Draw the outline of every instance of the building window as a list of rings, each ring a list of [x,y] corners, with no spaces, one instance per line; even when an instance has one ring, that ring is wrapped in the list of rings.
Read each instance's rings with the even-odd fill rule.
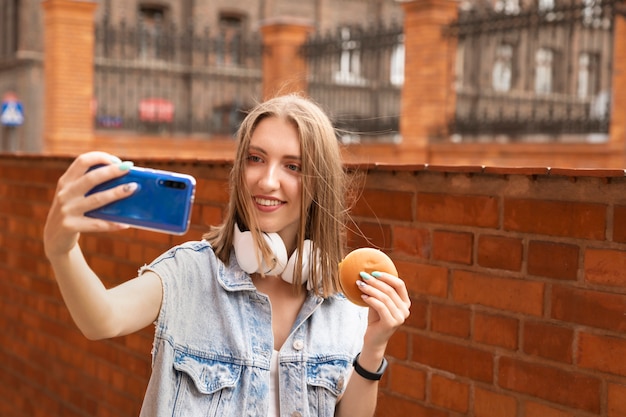
[[[535,59],[535,92],[539,94],[547,94],[553,92],[553,74],[554,54],[552,50],[545,48],[541,48],[536,52]]]
[[[538,0],[538,10],[542,12],[545,12],[553,10],[555,6],[555,0]]]
[[[242,60],[243,49],[242,47],[244,27],[244,17],[235,15],[221,15],[219,19],[219,34],[216,54],[218,63],[224,65],[242,65]]]
[[[583,8],[582,13],[582,20],[584,25],[588,25],[599,24],[602,13],[602,9],[599,0],[582,0]]]
[[[507,14],[518,14],[520,11],[519,0],[496,0],[494,6],[494,10],[497,12]]]
[[[7,0],[0,3],[0,59],[11,58],[15,57],[18,49],[18,34],[19,10],[20,4],[19,0]]]
[[[511,90],[512,84],[512,75],[513,67],[512,63],[513,59],[513,45],[503,44],[497,47],[495,59],[492,74],[492,87],[494,91],[501,92],[507,92]]]
[[[582,99],[591,97],[596,94],[598,81],[598,58],[596,55],[588,53],[581,53],[579,56],[577,92],[577,96]]]
[[[360,45],[358,41],[352,38],[350,28],[345,27],[340,29],[341,43],[341,51],[339,59],[339,67],[334,78],[336,83],[341,84],[360,85],[364,83],[364,80],[361,75]]]
[[[152,6],[140,5],[139,10],[139,56],[143,59],[164,59],[166,54],[164,35],[166,11],[164,7],[158,6]]]
[[[402,86],[404,83],[405,50],[405,49],[405,46],[403,40],[394,47],[391,54],[390,71],[390,81],[392,85],[397,86]]]

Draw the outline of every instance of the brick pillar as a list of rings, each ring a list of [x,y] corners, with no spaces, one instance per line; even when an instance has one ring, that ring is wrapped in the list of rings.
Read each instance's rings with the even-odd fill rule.
[[[261,32],[263,40],[263,98],[267,99],[276,95],[294,92],[307,92],[307,73],[306,60],[301,57],[299,50],[306,40],[308,35],[313,29],[313,25],[294,19],[281,18],[264,22],[261,28]]]
[[[435,132],[447,134],[446,125],[455,110],[454,70],[456,51],[456,38],[443,36],[443,28],[458,17],[458,2],[454,0],[396,0],[401,2],[404,10],[405,62],[405,75],[402,96],[400,127],[403,152],[410,152],[415,163],[429,163],[428,148],[429,136]]]
[[[611,107],[609,131],[609,142],[617,157],[614,165],[625,167],[626,163],[625,152],[626,154],[626,17],[620,13],[616,13],[614,24],[613,45],[613,64],[611,86]]]
[[[42,2],[44,13],[44,78],[45,82],[44,137],[44,151],[52,153],[74,153],[89,149],[93,142],[94,136],[93,120],[91,106],[93,97],[94,61],[94,13],[97,6],[97,1],[53,0],[46,0]]]

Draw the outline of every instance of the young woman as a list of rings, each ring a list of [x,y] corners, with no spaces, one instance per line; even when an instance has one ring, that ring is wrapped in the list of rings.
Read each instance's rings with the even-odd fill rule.
[[[83,258],[79,244],[80,232],[117,231],[126,226],[84,216],[85,212],[132,194],[133,183],[85,197],[86,192],[101,182],[123,175],[130,166],[103,152],[89,152],[78,157],[60,179],[44,230],[44,246],[68,309],[80,330],[91,340],[125,335],[156,323],[152,370],[141,416],[350,416],[373,416],[376,404],[378,382],[386,364],[384,354],[389,338],[409,315],[410,301],[403,280],[385,273],[363,274],[359,285],[368,308],[355,306],[339,293],[338,264],[343,256],[345,217],[345,178],[335,133],[327,116],[311,101],[292,94],[263,102],[249,113],[238,131],[238,147],[231,175],[230,203],[223,224],[210,230],[201,241],[189,242],[173,248],[139,271],[139,277],[107,290]],[[107,164],[104,168],[85,172],[95,164]]]

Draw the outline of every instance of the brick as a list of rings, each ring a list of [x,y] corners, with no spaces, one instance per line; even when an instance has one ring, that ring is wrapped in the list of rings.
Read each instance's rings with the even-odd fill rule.
[[[434,130],[446,125],[449,112],[446,108],[450,98],[454,95],[453,86],[449,81],[453,78],[451,62],[453,51],[456,51],[455,42],[441,36],[441,27],[454,20],[458,13],[456,5],[452,3],[443,3],[426,5],[413,2],[402,2],[405,15],[404,35],[407,51],[416,51],[406,55],[405,62],[405,71],[406,77],[404,85],[401,113],[406,114],[420,115],[420,117],[404,117],[400,119],[400,130],[405,138],[416,138],[417,146],[425,147],[428,138]],[[434,114],[424,114],[430,110]],[[422,156],[428,160],[426,154]],[[428,62],[428,67],[423,63]]]
[[[400,226],[392,226],[393,238],[393,249],[394,253],[403,254],[416,257],[422,259],[427,259],[430,257],[432,246],[430,235],[430,231],[426,229]]]
[[[473,234],[469,233],[465,233],[442,231],[433,231],[433,259],[442,261],[465,264],[472,264],[473,239]]]
[[[359,222],[357,225],[356,231],[354,231],[349,228],[348,235],[348,246],[352,248],[367,247],[374,247],[384,251],[391,251],[393,242],[391,228],[388,224],[373,223],[365,222]]]
[[[551,300],[551,307],[550,318],[593,327],[621,332],[626,331],[626,317],[623,312],[626,311],[626,295],[616,294],[574,288],[558,285],[552,287]]]
[[[528,354],[537,356],[556,361],[568,363],[572,363],[573,357],[573,353],[572,348],[574,340],[574,331],[570,328],[566,328],[539,321],[529,321],[524,323],[523,330],[523,351]]]
[[[433,374],[431,378],[431,402],[435,405],[457,412],[464,413],[468,411],[469,405],[469,385],[465,383],[435,374]]]
[[[405,320],[405,325],[417,329],[426,329],[428,324],[429,302],[426,300],[419,298],[410,297],[411,299],[410,316]]]
[[[578,363],[579,367],[595,370],[621,376],[626,376],[626,339],[617,337],[598,335],[582,332],[579,334],[578,347]]]
[[[539,316],[543,314],[543,301],[544,283],[526,280],[503,278],[477,273],[457,270],[453,272],[452,294],[455,301],[464,304],[477,304],[504,310]]]
[[[590,248],[585,251],[584,256],[584,277],[585,281],[595,284],[603,285],[607,285],[626,288],[626,251],[606,249],[594,249]]]
[[[498,371],[498,383],[501,388],[541,398],[551,402],[591,413],[600,413],[601,383],[600,379],[583,374],[564,370],[508,357],[500,357]]]
[[[408,359],[408,343],[409,337],[407,333],[401,329],[399,329],[393,334],[389,340],[385,353],[386,355],[402,360]]]
[[[518,319],[484,313],[476,312],[474,318],[473,333],[473,337],[475,341],[486,344],[500,347],[511,350],[516,350],[518,346],[518,331],[519,323]]]
[[[554,407],[548,406],[544,404],[528,401],[524,407],[524,417],[574,417],[574,414],[559,409]]]
[[[442,298],[447,297],[448,289],[448,272],[447,268],[425,264],[420,264],[411,262],[395,261],[395,264],[398,271],[399,277],[405,281],[408,290],[411,295],[430,295]]]
[[[527,270],[529,274],[564,280],[576,280],[579,263],[579,247],[575,245],[551,242],[529,241],[528,251]]]
[[[162,247],[166,247],[170,245],[171,241],[171,235],[163,233],[152,231],[140,229],[135,229],[135,238],[144,242],[149,243],[156,245],[161,245]]]
[[[502,394],[476,387],[474,395],[474,417],[517,417],[517,402],[514,396]]]
[[[200,224],[207,228],[207,232],[210,226],[220,225],[223,219],[223,214],[222,207],[218,207],[209,205],[197,205],[197,207],[200,211],[200,215],[196,215],[195,211],[192,220],[196,219],[200,219]]]
[[[613,228],[613,240],[616,242],[626,243],[626,206],[621,205],[617,205],[614,207]]]
[[[468,308],[450,305],[437,304],[433,303],[431,307],[431,330],[438,333],[446,334],[462,338],[468,338],[470,334],[470,317],[471,313]]]
[[[487,382],[493,382],[493,371],[494,365],[492,353],[471,347],[463,345],[430,338],[419,335],[414,335],[412,342],[413,349],[412,356],[413,361],[441,370],[454,373],[459,376],[467,377],[478,381]]]
[[[374,217],[384,219],[404,221],[413,221],[414,193],[401,191],[365,189],[358,200],[351,210],[351,215],[358,216]]]
[[[408,416],[415,417],[448,417],[447,413],[434,408],[425,406],[413,401],[384,393],[379,395],[375,417],[404,417]]]
[[[218,203],[225,204],[229,202],[230,195],[227,181],[221,180],[216,180],[197,178],[195,202],[200,203]]]
[[[482,235],[478,237],[477,260],[478,264],[483,267],[500,269],[512,271],[519,271],[522,265],[523,247],[521,239],[498,236]]]
[[[621,417],[626,416],[626,386],[614,383],[609,383],[607,389],[607,405],[608,417]]]
[[[93,79],[94,13],[96,4],[88,2],[74,2],[52,1],[44,4],[46,33],[44,45],[46,52],[46,60],[49,64],[44,69],[44,80],[46,85],[45,106],[47,110],[43,130],[46,134],[45,142],[48,149],[54,149],[58,145],[66,146],[74,141],[90,142],[93,137],[93,123],[90,104],[93,97]],[[85,59],[77,61],[75,56],[81,56]]]
[[[390,365],[389,374],[389,386],[392,391],[411,398],[424,401],[426,393],[426,373],[422,370],[417,369],[394,363]]]
[[[481,227],[488,227],[495,228],[499,225],[498,199],[490,196],[478,196],[419,193],[417,199],[417,205],[416,220],[420,222]]]
[[[503,217],[504,215],[503,226],[505,230],[528,233],[596,240],[604,240],[606,227],[606,205],[580,202],[553,201],[507,198],[504,202]]]

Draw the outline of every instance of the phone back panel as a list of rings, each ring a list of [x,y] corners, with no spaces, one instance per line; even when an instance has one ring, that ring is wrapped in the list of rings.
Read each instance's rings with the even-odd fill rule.
[[[87,216],[125,224],[140,228],[174,234],[183,234],[188,230],[195,193],[195,180],[192,176],[171,172],[138,167],[132,167],[127,175],[100,184],[89,191],[87,195],[123,184],[133,182],[138,184],[136,191],[130,196],[86,213]]]

